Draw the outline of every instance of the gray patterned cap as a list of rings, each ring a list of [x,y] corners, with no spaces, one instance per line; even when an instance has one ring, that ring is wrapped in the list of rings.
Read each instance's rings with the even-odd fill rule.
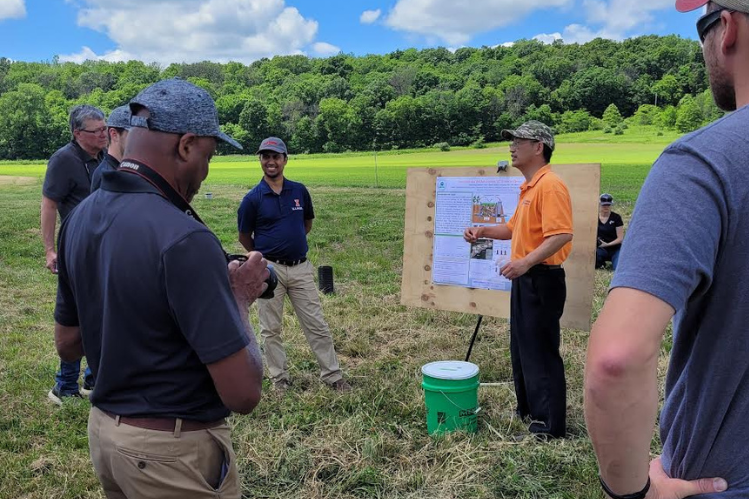
[[[531,120],[521,125],[515,130],[501,130],[501,136],[506,140],[511,140],[515,138],[535,140],[539,141],[547,145],[553,151],[555,148],[555,142],[553,133],[551,128],[539,121]]]
[[[226,134],[220,131],[217,111],[213,100],[207,91],[185,80],[173,78],[158,82],[146,88],[130,101],[129,105],[131,112],[136,112],[139,106],[145,107],[150,113],[149,118],[133,115],[130,120],[131,126],[145,128],[152,130],[176,134],[193,133],[199,136],[214,137],[242,150],[241,145]]]
[[[131,117],[131,113],[129,105],[124,105],[114,109],[110,114],[106,122],[107,127],[119,128],[127,130],[131,129],[130,121]]]

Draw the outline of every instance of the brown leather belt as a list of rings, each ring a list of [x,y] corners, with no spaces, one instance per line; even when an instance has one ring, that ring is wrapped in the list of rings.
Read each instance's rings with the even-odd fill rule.
[[[176,428],[177,419],[173,418],[155,418],[118,416],[107,411],[101,411],[111,418],[127,425],[152,430],[174,432]],[[222,419],[206,422],[182,419],[181,431],[185,432],[201,430],[212,428],[225,424],[225,419]]]

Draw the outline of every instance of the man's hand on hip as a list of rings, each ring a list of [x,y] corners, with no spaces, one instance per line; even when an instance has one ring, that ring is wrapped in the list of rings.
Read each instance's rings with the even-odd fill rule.
[[[239,304],[248,305],[255,301],[267,288],[266,280],[271,275],[267,267],[267,261],[263,258],[261,253],[254,251],[247,254],[247,261],[243,262],[237,261],[232,261],[228,264],[229,276],[232,288],[235,298]]]
[[[516,260],[513,260],[506,264],[500,269],[500,273],[506,278],[511,280],[519,277],[527,273],[530,268],[530,266],[525,259],[520,259]]]
[[[649,474],[651,481],[651,487],[645,499],[682,499],[693,495],[720,492],[727,490],[727,482],[720,478],[706,478],[690,481],[669,478],[663,468],[660,456],[651,461],[650,466]]]

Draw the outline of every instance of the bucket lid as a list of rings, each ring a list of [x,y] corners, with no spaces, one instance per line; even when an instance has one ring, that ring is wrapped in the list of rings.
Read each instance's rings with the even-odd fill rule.
[[[463,361],[435,361],[422,366],[422,373],[433,378],[451,380],[462,380],[472,378],[480,372],[478,366],[472,363]]]

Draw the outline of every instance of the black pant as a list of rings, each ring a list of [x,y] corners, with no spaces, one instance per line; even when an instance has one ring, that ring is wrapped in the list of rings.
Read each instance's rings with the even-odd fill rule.
[[[560,341],[560,318],[563,312],[566,294],[565,271],[561,268],[550,268],[538,264],[522,276],[513,280],[511,294],[511,356],[518,414],[522,417],[530,416],[537,423],[531,425],[531,432],[545,433],[555,437],[563,437],[566,432],[566,385],[563,361],[559,353]]]

